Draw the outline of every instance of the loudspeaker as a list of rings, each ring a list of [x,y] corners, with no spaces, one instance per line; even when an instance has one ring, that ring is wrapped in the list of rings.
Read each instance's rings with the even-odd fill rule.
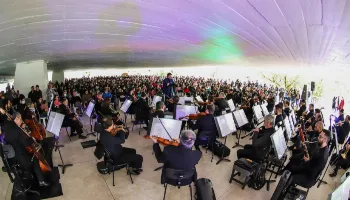
[[[312,92],[315,91],[315,82],[313,80],[311,83],[311,90]]]
[[[302,93],[301,98],[305,100],[307,99],[307,85],[304,85]]]

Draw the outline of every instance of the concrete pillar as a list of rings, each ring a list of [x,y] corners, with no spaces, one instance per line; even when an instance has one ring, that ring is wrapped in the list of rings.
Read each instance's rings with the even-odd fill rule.
[[[47,87],[48,81],[47,63],[43,60],[36,60],[38,61],[33,61],[18,63],[16,65],[14,84],[15,89],[20,91],[20,93],[24,95],[26,97],[28,97],[28,93],[30,92],[31,86],[39,85],[41,92],[42,90],[43,98],[46,99],[46,95],[45,95]]]
[[[57,80],[60,84],[60,82],[64,82],[64,71],[62,70],[54,70],[52,74],[52,81],[54,84]]]

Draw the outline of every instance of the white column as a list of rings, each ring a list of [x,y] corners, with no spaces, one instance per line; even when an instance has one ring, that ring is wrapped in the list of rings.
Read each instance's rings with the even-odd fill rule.
[[[26,97],[28,97],[28,93],[30,92],[31,86],[34,86],[39,85],[41,92],[42,90],[43,98],[46,99],[46,95],[45,95],[47,87],[48,81],[47,63],[43,60],[36,60],[38,61],[33,61],[18,63],[16,65],[14,84],[15,89],[20,91],[20,94],[22,94]]]
[[[54,70],[52,74],[52,81],[54,84],[57,80],[60,84],[60,82],[64,82],[64,71],[62,70]]]

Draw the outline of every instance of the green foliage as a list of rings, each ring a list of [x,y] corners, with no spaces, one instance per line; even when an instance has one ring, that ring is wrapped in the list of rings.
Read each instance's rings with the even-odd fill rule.
[[[312,95],[312,98],[314,102],[319,100],[323,95],[324,91],[323,81],[322,78],[319,82],[315,83],[316,85],[315,90]]]
[[[266,75],[262,73],[261,72],[262,77],[266,80],[270,82],[271,84],[280,88],[283,88],[287,90],[287,91],[291,90],[289,89],[298,88],[300,84],[300,77],[298,76],[293,77],[286,75],[282,74],[272,73],[270,75]]]

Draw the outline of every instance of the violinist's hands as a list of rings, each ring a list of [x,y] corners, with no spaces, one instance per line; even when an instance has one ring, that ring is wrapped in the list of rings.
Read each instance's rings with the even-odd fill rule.
[[[154,143],[158,143],[157,139],[156,138],[152,136],[151,138]]]
[[[180,143],[180,139],[178,138],[179,139],[174,139],[175,142]]]
[[[305,156],[304,154],[304,158],[303,158],[305,162],[309,161],[310,159],[308,154]]]
[[[345,146],[346,150],[350,150],[350,144],[346,144],[346,148]]]
[[[24,129],[26,126],[26,124],[22,123],[21,125],[21,129],[22,127]]]
[[[6,111],[2,108],[0,108],[0,113],[5,114]]]

